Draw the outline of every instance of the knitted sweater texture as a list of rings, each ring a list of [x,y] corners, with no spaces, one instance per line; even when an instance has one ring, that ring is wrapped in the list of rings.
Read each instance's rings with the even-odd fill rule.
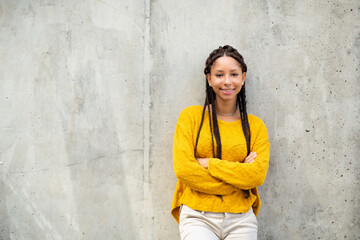
[[[179,223],[180,205],[184,204],[194,209],[202,211],[239,213],[249,211],[252,206],[256,216],[258,214],[261,203],[259,195],[256,187],[261,185],[265,179],[269,163],[270,149],[270,145],[266,128],[262,120],[254,115],[248,114],[251,136],[250,151],[258,153],[253,163],[243,163],[247,155],[247,149],[245,137],[243,133],[241,121],[227,122],[218,120],[222,149],[222,159],[214,158],[212,150],[212,145],[208,114],[206,110],[203,124],[198,143],[196,157],[203,158],[209,158],[208,170],[199,165],[194,156],[194,149],[198,130],[200,125],[203,107],[201,106],[190,106],[182,111],[180,115],[176,126],[173,145],[173,162],[175,174],[178,179],[173,199],[171,212],[176,221]],[[250,195],[247,199],[245,190],[250,190]],[[218,195],[222,195],[221,199]]]

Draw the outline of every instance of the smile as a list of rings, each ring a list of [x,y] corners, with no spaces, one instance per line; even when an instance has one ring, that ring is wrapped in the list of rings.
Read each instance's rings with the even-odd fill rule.
[[[224,94],[229,95],[233,93],[234,91],[234,89],[220,89],[220,91]]]

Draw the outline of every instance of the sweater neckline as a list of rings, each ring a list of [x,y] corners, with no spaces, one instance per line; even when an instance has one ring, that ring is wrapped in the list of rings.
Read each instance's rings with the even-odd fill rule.
[[[234,121],[228,122],[220,119],[216,119],[218,120],[218,122],[225,124],[231,124],[238,123],[240,121],[241,123],[241,119],[239,119]],[[208,110],[206,109],[205,110],[208,114]]]
[[[241,122],[241,119],[240,119],[233,121],[229,122],[222,120],[218,119],[217,118],[218,122],[226,124],[232,124],[236,123]]]

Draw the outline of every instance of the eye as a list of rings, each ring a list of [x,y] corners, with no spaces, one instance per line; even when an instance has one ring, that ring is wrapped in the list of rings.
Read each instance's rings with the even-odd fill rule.
[[[236,77],[236,76],[240,75],[237,73],[233,73],[232,76]]]
[[[224,75],[222,74],[217,74],[214,76],[218,77],[222,77]]]

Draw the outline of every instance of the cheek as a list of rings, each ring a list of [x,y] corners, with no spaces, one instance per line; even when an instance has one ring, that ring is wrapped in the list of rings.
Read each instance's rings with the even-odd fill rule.
[[[237,89],[238,91],[237,90],[238,94],[241,90],[242,88],[242,83],[240,83]]]

